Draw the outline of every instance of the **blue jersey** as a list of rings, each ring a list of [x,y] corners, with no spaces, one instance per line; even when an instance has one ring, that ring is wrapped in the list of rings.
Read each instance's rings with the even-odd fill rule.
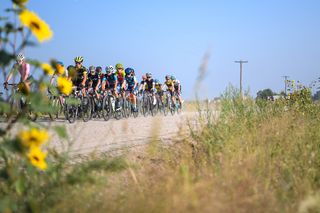
[[[103,79],[105,81],[110,85],[115,85],[115,84],[117,81],[118,80],[116,74],[113,74],[109,75],[105,75]]]
[[[129,77],[126,76],[125,78],[127,83],[128,87],[133,87],[134,86],[136,81],[136,77],[135,76]]]

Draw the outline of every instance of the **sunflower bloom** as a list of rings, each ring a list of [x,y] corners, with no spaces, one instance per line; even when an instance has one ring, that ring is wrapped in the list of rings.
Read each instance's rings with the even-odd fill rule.
[[[42,170],[46,170],[47,168],[47,164],[45,160],[47,154],[42,151],[39,147],[33,146],[32,146],[27,154],[27,156],[32,165]]]
[[[65,95],[69,95],[72,91],[72,82],[70,81],[65,77],[58,77],[57,82],[57,86],[60,92],[64,94]]]
[[[54,74],[54,70],[51,65],[47,63],[43,63],[42,65],[41,63],[41,67],[45,73],[49,75],[53,75]]]
[[[18,89],[22,94],[27,95],[29,94],[30,90],[28,86],[27,87],[26,83],[22,82],[18,84]]]
[[[38,147],[47,141],[49,138],[48,134],[46,130],[40,130],[36,128],[32,128],[31,130],[25,131],[20,132],[19,137],[21,144],[26,147],[30,147],[34,146]]]
[[[40,42],[51,39],[51,38],[53,34],[48,24],[36,15],[38,14],[27,10],[23,10],[20,14],[19,17],[22,24],[30,29],[31,31],[38,40]]]
[[[59,64],[58,64],[55,66],[56,70],[56,74],[61,75],[65,74],[65,70],[63,66]]]

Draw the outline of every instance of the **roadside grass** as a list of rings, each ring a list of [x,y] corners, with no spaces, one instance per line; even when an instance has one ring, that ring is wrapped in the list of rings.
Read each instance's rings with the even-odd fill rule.
[[[107,174],[103,173],[96,177],[101,180],[99,184],[87,184],[75,190],[75,194],[68,199],[62,199],[61,204],[53,207],[51,212],[68,212],[76,210],[80,212],[209,212],[319,212],[320,208],[319,190],[320,184],[320,105],[306,101],[302,95],[296,100],[280,100],[276,102],[255,101],[250,98],[243,100],[232,89],[222,96],[220,107],[220,114],[218,120],[209,117],[214,115],[209,113],[198,117],[198,124],[202,128],[191,129],[191,138],[175,140],[169,145],[154,141],[149,145],[144,155],[134,156],[128,156],[128,168],[118,173]]]
[[[128,152],[125,156],[114,158],[108,156],[96,157],[74,164],[66,162],[58,156],[51,164],[52,168],[38,176],[35,183],[31,182],[23,192],[25,196],[23,200],[17,200],[16,207],[11,209],[22,212],[170,212],[320,212],[320,104],[311,102],[307,93],[294,94],[290,99],[271,102],[240,97],[238,91],[231,87],[223,94],[219,105],[191,103],[198,106],[197,110],[198,116],[189,122],[190,136],[181,138],[173,137],[170,143],[163,143],[158,138],[158,127],[165,124],[161,120],[155,121],[150,142],[147,147],[137,153]],[[11,190],[0,182],[0,192],[4,195]],[[14,200],[15,194],[7,194],[9,200]],[[2,197],[0,205],[5,205],[6,197]]]

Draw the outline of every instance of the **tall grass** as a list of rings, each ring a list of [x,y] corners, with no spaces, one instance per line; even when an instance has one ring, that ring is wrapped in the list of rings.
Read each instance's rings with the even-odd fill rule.
[[[219,107],[219,119],[213,119],[214,113],[204,114],[213,118],[202,116],[197,119],[198,125],[197,130],[191,129],[191,137],[183,140],[179,140],[171,146],[152,143],[144,156],[131,156],[128,160],[130,164],[129,169],[107,176],[108,181],[101,184],[87,185],[78,190],[75,196],[87,201],[85,204],[80,202],[70,202],[70,199],[62,200],[61,204],[52,208],[52,212],[69,212],[75,209],[80,211],[111,212],[319,212],[320,166],[320,106],[308,101],[308,97],[301,94],[294,100],[280,100],[276,102],[256,102],[250,98],[241,99],[237,90],[230,87],[222,97]],[[101,179],[107,178],[102,174]]]

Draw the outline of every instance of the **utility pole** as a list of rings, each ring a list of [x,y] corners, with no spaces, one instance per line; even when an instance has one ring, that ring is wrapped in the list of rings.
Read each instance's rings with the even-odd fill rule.
[[[285,79],[284,83],[285,81],[285,96],[287,96],[287,79],[291,76],[285,76],[287,75],[283,76],[281,76]]]
[[[235,61],[235,63],[239,63],[240,65],[240,92],[241,98],[243,98],[242,83],[242,64],[244,63],[248,63],[248,61],[245,61],[241,60],[239,61]]]

